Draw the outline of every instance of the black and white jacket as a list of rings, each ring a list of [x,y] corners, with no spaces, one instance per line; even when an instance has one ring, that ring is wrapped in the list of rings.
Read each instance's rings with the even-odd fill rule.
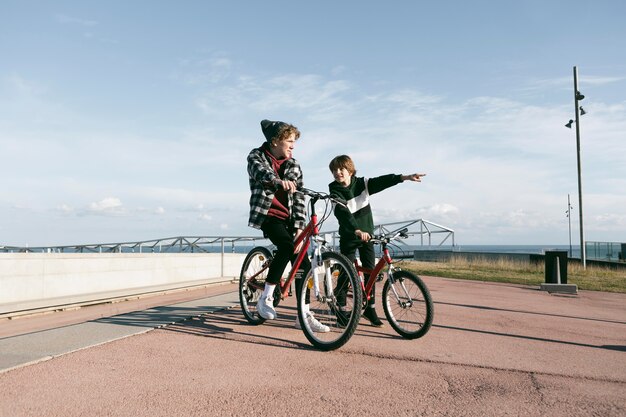
[[[372,210],[369,201],[369,196],[384,190],[397,184],[402,182],[402,175],[390,174],[377,177],[367,179],[367,178],[352,176],[350,184],[347,187],[335,182],[329,184],[329,191],[332,196],[338,197],[344,199],[347,203],[347,209],[336,204],[334,212],[338,220],[339,226],[340,241],[360,241],[355,232],[357,229],[370,234],[374,234],[374,224]]]

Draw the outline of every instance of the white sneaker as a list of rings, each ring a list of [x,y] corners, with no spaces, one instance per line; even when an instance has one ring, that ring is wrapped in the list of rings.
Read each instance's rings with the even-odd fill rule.
[[[306,317],[309,326],[313,332],[325,333],[330,331],[329,327],[321,323],[314,317],[313,313],[309,312]],[[295,328],[297,329],[301,329],[300,320],[296,317]]]
[[[267,320],[272,320],[276,318],[276,312],[273,305],[273,298],[267,297],[261,297],[258,301],[256,306],[258,314],[263,318]]]

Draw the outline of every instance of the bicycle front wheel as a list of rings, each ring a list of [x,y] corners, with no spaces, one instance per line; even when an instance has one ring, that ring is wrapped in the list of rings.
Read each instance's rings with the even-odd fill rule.
[[[383,308],[388,321],[395,331],[405,338],[410,339],[415,339],[424,336],[429,330],[432,324],[434,315],[434,305],[429,291],[422,279],[410,272],[406,271],[398,271],[393,274],[393,278],[389,278],[385,283],[382,294]]]
[[[333,252],[323,252],[322,257],[322,263],[316,268],[312,268],[307,275],[298,302],[298,318],[306,338],[316,347],[325,351],[334,350],[344,345],[350,338],[356,329],[361,314],[362,294],[360,281],[352,263],[343,255]],[[310,304],[306,305],[306,297],[308,291],[310,295]],[[319,292],[315,294],[316,286]],[[313,282],[317,279],[317,285]]]
[[[272,258],[271,252],[266,247],[254,247],[248,254],[244,260],[239,279],[239,298],[242,311],[245,317],[248,322],[255,325],[261,324],[266,320],[257,313],[256,306],[258,301],[264,289],[268,271]]]

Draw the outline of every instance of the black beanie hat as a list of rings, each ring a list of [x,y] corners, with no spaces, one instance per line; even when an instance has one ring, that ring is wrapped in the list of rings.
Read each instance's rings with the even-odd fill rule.
[[[277,136],[281,128],[288,126],[286,123],[279,121],[272,121],[265,119],[261,121],[261,125],[263,133],[266,139],[269,143],[273,138]]]

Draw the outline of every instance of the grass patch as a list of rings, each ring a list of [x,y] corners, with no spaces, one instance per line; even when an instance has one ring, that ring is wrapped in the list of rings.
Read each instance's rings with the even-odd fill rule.
[[[427,262],[407,260],[396,263],[403,269],[409,270],[419,275],[434,276],[481,281],[509,283],[528,285],[539,285],[545,281],[544,263],[536,263],[507,260],[496,260],[480,258],[471,260],[461,257],[456,257],[447,262]],[[579,263],[570,263],[568,267],[567,284],[577,284],[579,290],[587,290],[626,293],[626,269],[611,269],[602,266],[588,265],[585,271]]]

